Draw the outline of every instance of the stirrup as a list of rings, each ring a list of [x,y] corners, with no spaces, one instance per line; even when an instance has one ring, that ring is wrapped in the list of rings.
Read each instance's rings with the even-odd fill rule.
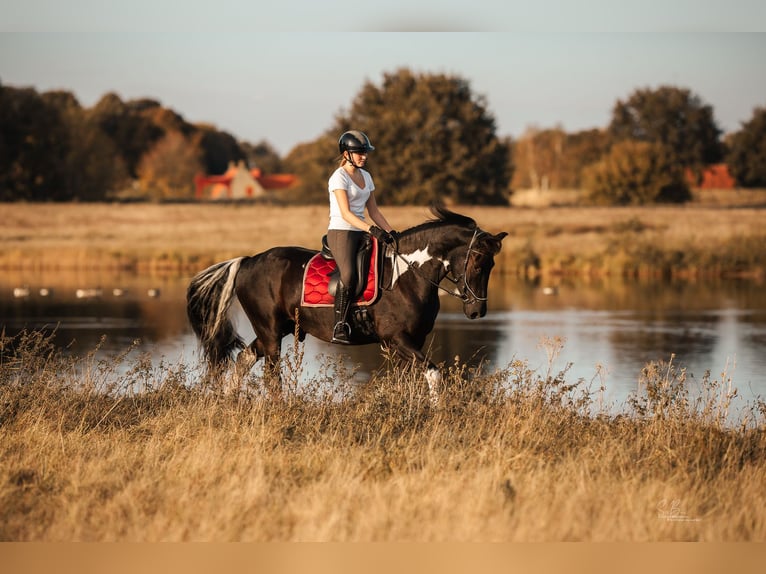
[[[333,332],[331,343],[350,344],[350,325],[346,322],[339,322],[335,324]]]

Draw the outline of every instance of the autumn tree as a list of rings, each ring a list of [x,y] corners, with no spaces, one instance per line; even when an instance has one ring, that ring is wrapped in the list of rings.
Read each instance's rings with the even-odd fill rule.
[[[511,185],[515,189],[533,189],[544,190],[561,188],[561,172],[564,160],[564,143],[567,136],[560,127],[542,130],[532,125],[524,133],[513,145],[514,176]]]
[[[753,112],[751,119],[742,125],[741,129],[733,134],[729,141],[729,149],[726,160],[732,175],[742,187],[766,187],[766,107],[757,107]]]
[[[656,203],[682,203],[692,198],[684,176],[683,168],[672,160],[667,154],[665,147],[658,143],[628,140],[615,144],[604,158],[588,167],[584,174],[584,183],[592,203],[602,205],[644,205]]]
[[[656,89],[637,89],[626,101],[618,100],[613,109],[609,132],[615,142],[630,140],[660,144],[671,163],[691,170],[700,175],[705,166],[721,160],[723,151],[720,139],[721,131],[715,121],[712,106],[703,103],[701,99],[687,89],[669,86],[662,86]]]
[[[367,81],[354,99],[348,112],[340,115],[326,137],[334,146],[327,154],[337,154],[337,137],[347,129],[359,129],[367,133],[378,150],[371,155],[368,164],[379,189],[386,190],[376,198],[383,204],[424,204],[437,200],[460,203],[489,204],[508,204],[510,179],[509,142],[497,137],[494,117],[489,113],[485,98],[473,94],[468,82],[460,77],[442,74],[417,74],[402,68],[396,72],[385,74],[380,85]],[[325,183],[333,166],[325,164],[323,174]]]
[[[177,131],[171,131],[143,156],[137,170],[141,187],[148,197],[155,200],[186,199],[193,197],[194,189],[193,184],[194,176],[201,171],[201,151],[195,142],[190,141]]]
[[[66,127],[67,152],[58,159],[62,162],[65,175],[64,193],[60,199],[87,201],[98,201],[106,199],[109,193],[127,184],[127,171],[114,143],[100,128],[90,112],[82,108],[72,93],[64,91],[52,91],[42,95],[43,100],[58,111]]]
[[[328,200],[328,179],[338,157],[337,136],[328,133],[311,142],[301,143],[293,148],[284,160],[284,167],[286,171],[297,174],[299,178],[298,184],[282,194],[290,201],[298,203],[320,203]]]
[[[154,109],[156,103],[152,100],[137,100],[133,102],[123,102],[117,94],[109,93],[103,96],[91,110],[93,119],[107,136],[113,141],[123,161],[129,176],[137,178],[137,169],[143,155],[149,151],[165,134],[164,128],[156,124],[143,112]]]

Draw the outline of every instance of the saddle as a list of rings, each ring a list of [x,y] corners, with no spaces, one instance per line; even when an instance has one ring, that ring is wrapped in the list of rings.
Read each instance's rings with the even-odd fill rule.
[[[339,270],[327,243],[327,236],[322,237],[322,250],[311,258],[305,267],[302,286],[301,305],[311,307],[333,306],[339,280]],[[359,246],[356,263],[357,276],[355,293],[352,293],[353,305],[360,306],[368,306],[374,304],[380,296],[380,280],[382,276],[382,269],[383,257],[377,240],[367,235]]]

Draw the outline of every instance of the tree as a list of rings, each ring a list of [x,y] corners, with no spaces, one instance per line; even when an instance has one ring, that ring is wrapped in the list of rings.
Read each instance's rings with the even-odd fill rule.
[[[691,170],[700,175],[706,165],[718,162],[722,159],[723,150],[720,138],[721,132],[714,119],[712,107],[703,103],[699,97],[693,94],[689,90],[670,86],[661,86],[655,90],[649,89],[638,89],[625,101],[618,100],[613,110],[609,133],[615,142],[631,140],[661,144],[672,163]]]
[[[603,205],[643,205],[655,203],[682,203],[692,198],[685,179],[683,169],[669,158],[661,144],[637,141],[625,141],[614,145],[608,154],[600,161],[587,168],[584,174],[585,185],[589,193],[589,198],[593,203]]]
[[[199,124],[195,127],[197,137],[202,154],[201,159],[205,173],[212,174],[221,174],[225,172],[231,162],[236,162],[245,158],[244,150],[232,135],[218,130],[213,126],[203,124]]]
[[[467,81],[459,77],[440,74],[415,74],[406,68],[391,74],[385,74],[380,86],[367,81],[353,101],[349,112],[338,117],[333,128],[325,136],[335,147],[327,152],[337,154],[337,137],[347,129],[359,129],[367,133],[378,150],[371,155],[369,164],[378,187],[385,191],[376,198],[382,204],[424,204],[437,200],[482,204],[508,204],[510,176],[509,142],[496,137],[494,117],[488,112],[485,99],[473,94]],[[326,165],[324,171],[325,184],[329,173]]]
[[[582,185],[582,172],[585,167],[601,158],[608,150],[608,138],[604,130],[594,129],[568,134],[560,127],[549,129],[542,129],[532,126],[513,144],[513,155],[514,167],[512,185],[513,189],[579,189]]]
[[[283,162],[279,155],[275,150],[271,144],[264,140],[256,144],[251,144],[246,142],[239,144],[244,153],[248,163],[252,167],[256,167],[266,174],[270,174],[283,172]]]
[[[563,164],[565,133],[560,127],[543,130],[533,126],[528,128],[525,132],[513,145],[513,156],[515,167],[512,185],[513,189],[534,189],[541,190],[556,189],[561,187],[561,169]]]
[[[125,103],[115,93],[108,93],[103,96],[91,110],[93,118],[106,135],[110,137],[118,150],[130,177],[137,178],[137,169],[143,155],[149,151],[165,134],[165,130],[152,122],[151,113],[159,104],[152,100],[137,100]]]
[[[149,153],[144,155],[138,167],[138,171],[141,187],[149,197],[156,200],[179,199],[187,199],[193,197],[194,190],[193,185],[194,176],[201,171],[200,149],[188,140],[179,132],[172,131],[156,144]]]
[[[562,164],[560,170],[560,184],[563,189],[581,189],[583,185],[583,178],[584,170],[590,165],[601,159],[609,151],[609,138],[605,129],[590,129],[569,134],[566,134]]]
[[[299,144],[285,157],[284,164],[285,170],[299,176],[299,183],[285,192],[285,197],[291,201],[301,203],[319,203],[328,201],[328,180],[334,161],[338,156],[337,137],[328,133],[311,142]]]
[[[44,101],[53,108],[57,109],[66,127],[67,139],[67,153],[59,158],[63,165],[65,176],[64,188],[59,192],[59,199],[66,200],[98,201],[105,199],[110,191],[127,183],[127,173],[122,160],[112,140],[104,134],[91,114],[82,108],[73,94],[63,91],[53,91],[42,94]]]
[[[69,143],[67,127],[58,109],[47,102],[32,88],[17,89],[0,85],[0,201],[16,200],[37,201],[66,199],[61,195],[66,192],[66,164],[60,159],[67,156]]]
[[[747,122],[742,124],[742,128],[731,136],[729,143],[729,150],[726,160],[732,174],[739,184],[744,187],[766,187],[766,107],[759,107],[754,109],[751,119]]]

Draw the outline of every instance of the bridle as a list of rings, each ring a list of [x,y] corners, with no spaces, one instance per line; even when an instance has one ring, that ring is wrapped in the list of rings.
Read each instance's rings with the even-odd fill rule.
[[[471,253],[486,255],[487,254],[475,248],[474,244],[479,237],[487,234],[487,232],[481,230],[477,227],[474,231],[465,256],[463,272],[461,276],[455,277],[450,268],[444,278],[451,282],[455,287],[455,291],[446,289],[421,272],[419,267],[415,266],[398,251],[398,243],[395,247],[389,246],[393,253],[392,258],[396,257],[404,261],[408,268],[431,285],[453,297],[460,299],[465,304],[469,304],[487,301],[487,297],[482,297],[478,296],[468,283],[467,278],[468,263]],[[462,289],[458,286],[462,280]]]

